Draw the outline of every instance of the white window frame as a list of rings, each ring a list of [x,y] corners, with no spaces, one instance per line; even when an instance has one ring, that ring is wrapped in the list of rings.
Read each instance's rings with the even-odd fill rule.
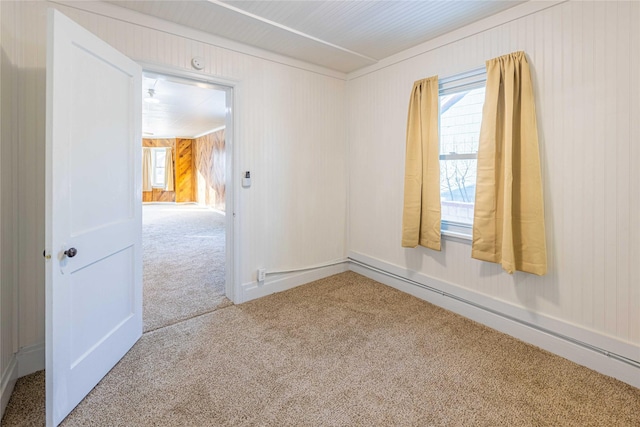
[[[482,67],[463,73],[444,78],[439,80],[439,105],[440,103],[440,97],[464,91],[475,89],[486,86],[486,68]],[[466,241],[471,241],[472,235],[473,225],[464,223],[445,220],[441,220],[441,234],[444,236],[459,238]],[[450,153],[438,155],[440,160],[452,160],[477,159],[477,154],[469,153]],[[440,134],[440,113],[438,114],[439,122],[439,136]],[[439,142],[439,148],[442,143]]]
[[[163,173],[163,179],[160,184],[156,179],[157,159],[156,157],[157,153],[162,152],[166,153],[166,147],[151,147],[151,157],[152,161],[151,170],[152,171],[151,176],[151,180],[152,188],[159,188],[164,189],[166,185],[165,178]],[[162,165],[163,170],[167,166]]]

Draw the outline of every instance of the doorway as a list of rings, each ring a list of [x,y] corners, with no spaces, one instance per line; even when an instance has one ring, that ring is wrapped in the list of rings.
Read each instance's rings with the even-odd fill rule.
[[[231,148],[229,143],[231,116],[231,88],[195,79],[148,71],[144,71],[142,82],[142,135],[143,165],[142,169],[143,329],[146,332],[176,323],[232,304],[229,279],[231,275],[228,230],[232,229],[232,215],[226,215],[230,190]]]

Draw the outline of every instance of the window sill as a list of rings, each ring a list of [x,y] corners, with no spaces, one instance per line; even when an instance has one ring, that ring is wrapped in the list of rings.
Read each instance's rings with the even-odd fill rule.
[[[472,240],[472,235],[468,234],[462,233],[446,230],[441,230],[441,235],[445,240],[454,241],[467,244],[471,244]]]
[[[441,235],[447,240],[456,241],[462,243],[470,244],[472,241],[472,225],[468,224],[447,221],[443,219],[441,227]]]

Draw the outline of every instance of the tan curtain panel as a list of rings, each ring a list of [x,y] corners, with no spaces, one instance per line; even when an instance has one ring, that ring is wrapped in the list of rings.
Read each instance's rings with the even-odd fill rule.
[[[516,270],[541,275],[547,272],[547,262],[541,174],[535,107],[529,66],[524,52],[517,52],[487,61],[487,82],[478,153],[478,167],[473,229],[472,258],[501,264],[505,271],[512,273]]]
[[[410,100],[407,124],[403,219],[402,226],[402,247],[412,247],[419,245],[436,250],[441,248],[440,235],[441,219],[439,153],[439,106],[438,77],[435,76],[414,82]]]
[[[173,159],[172,152],[173,152],[172,148],[166,148],[165,165],[165,191],[174,191],[174,180]]]
[[[152,154],[150,148],[143,148],[142,165],[142,187],[143,191],[152,191],[151,173],[152,171]]]

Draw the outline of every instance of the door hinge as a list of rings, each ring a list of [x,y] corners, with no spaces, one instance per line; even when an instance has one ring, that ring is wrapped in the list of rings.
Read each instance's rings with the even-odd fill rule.
[[[51,259],[51,255],[50,254],[46,254],[46,250],[44,250],[43,253],[43,257],[48,260],[49,259]]]

